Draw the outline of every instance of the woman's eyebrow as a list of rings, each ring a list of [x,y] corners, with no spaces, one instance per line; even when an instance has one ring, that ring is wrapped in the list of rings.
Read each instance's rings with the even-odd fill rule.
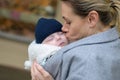
[[[63,16],[62,18],[66,21],[72,21],[66,17]]]
[[[68,19],[67,18],[63,16],[62,18],[66,21],[68,21]]]

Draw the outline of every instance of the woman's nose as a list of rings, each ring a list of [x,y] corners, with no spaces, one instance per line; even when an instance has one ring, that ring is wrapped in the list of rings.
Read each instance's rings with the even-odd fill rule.
[[[62,31],[66,33],[68,30],[67,24],[64,23],[62,27]]]

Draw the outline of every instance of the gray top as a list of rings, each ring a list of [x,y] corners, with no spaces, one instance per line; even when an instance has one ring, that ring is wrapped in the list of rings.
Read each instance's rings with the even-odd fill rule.
[[[59,51],[58,53],[51,57],[43,67],[52,75],[55,80],[120,80],[120,39],[117,31],[116,28],[112,28],[107,31],[90,36],[72,43],[66,46],[60,50]]]

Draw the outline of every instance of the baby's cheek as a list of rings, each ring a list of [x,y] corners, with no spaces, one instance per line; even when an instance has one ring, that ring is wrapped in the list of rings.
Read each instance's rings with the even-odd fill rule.
[[[58,46],[58,42],[56,41],[52,41],[48,43],[47,44]]]

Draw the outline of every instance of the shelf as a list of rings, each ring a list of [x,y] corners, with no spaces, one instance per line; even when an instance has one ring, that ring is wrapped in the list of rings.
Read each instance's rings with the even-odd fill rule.
[[[36,23],[40,17],[44,17],[51,18],[53,17],[46,16],[38,15],[28,12],[19,12],[15,10],[10,10],[6,8],[0,8],[0,16],[10,19],[12,19],[18,21],[22,21],[28,23]]]
[[[34,40],[27,37],[18,35],[16,35],[14,34],[1,31],[0,32],[0,37],[5,38],[12,40],[18,41],[22,42],[29,43],[33,41]]]
[[[48,18],[52,18],[54,17],[46,16],[38,15],[30,12],[24,11],[26,12],[21,12],[16,10],[12,10],[5,8],[0,8],[0,16],[4,18],[9,19],[16,21],[20,22],[19,21],[26,23],[31,23],[36,24],[39,18],[44,17]],[[4,32],[0,30],[0,37],[4,37],[5,38],[14,40],[24,42],[30,43],[33,39],[30,39],[29,37],[22,35],[24,36],[16,35],[18,34],[14,34],[7,32],[9,33],[5,32]],[[29,27],[28,25],[27,27]]]

